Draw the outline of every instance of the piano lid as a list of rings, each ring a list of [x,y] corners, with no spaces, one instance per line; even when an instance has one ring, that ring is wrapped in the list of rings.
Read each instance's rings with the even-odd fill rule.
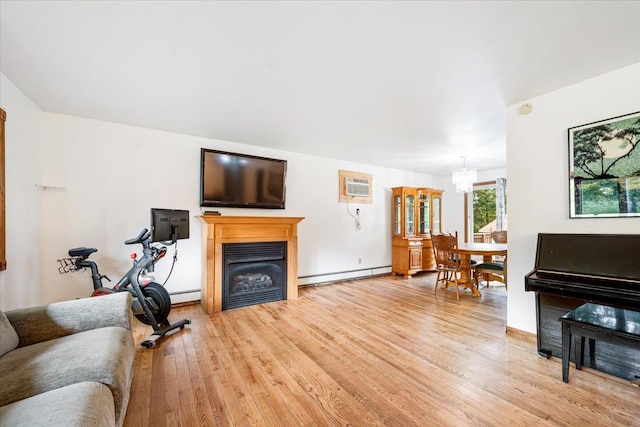
[[[536,257],[536,270],[539,278],[548,275],[564,275],[603,278],[610,278],[625,281],[640,282],[640,235],[620,234],[567,234],[539,233]]]

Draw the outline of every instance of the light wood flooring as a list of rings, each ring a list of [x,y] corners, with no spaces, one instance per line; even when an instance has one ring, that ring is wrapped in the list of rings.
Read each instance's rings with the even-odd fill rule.
[[[137,348],[132,389],[125,426],[359,426],[479,426],[577,426],[586,425],[607,426],[640,425],[640,389],[625,381],[587,368],[577,372],[572,364],[569,384],[562,383],[560,359],[545,360],[537,355],[534,335],[506,333],[506,293],[504,287],[484,288],[481,299],[464,290],[457,301],[453,288],[433,294],[434,273],[410,278],[387,276],[300,289],[300,299],[239,308],[207,317],[199,304],[173,308],[169,319],[191,318],[192,324],[166,338],[156,349]],[[138,345],[152,330],[136,321],[134,336]]]

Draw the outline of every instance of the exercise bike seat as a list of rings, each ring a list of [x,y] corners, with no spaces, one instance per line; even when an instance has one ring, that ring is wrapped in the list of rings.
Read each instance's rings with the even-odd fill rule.
[[[96,248],[77,247],[79,248],[73,248],[68,250],[69,256],[74,257],[87,257],[91,254],[98,251],[97,250]]]

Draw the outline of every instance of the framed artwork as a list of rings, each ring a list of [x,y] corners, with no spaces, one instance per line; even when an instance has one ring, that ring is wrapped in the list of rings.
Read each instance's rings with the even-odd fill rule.
[[[640,217],[640,112],[570,128],[568,132],[569,146],[570,218],[631,217]]]

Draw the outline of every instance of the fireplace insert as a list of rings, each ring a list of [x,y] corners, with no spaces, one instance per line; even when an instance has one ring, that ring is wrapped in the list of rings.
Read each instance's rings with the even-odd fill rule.
[[[286,298],[287,242],[258,242],[256,243],[233,243],[223,244],[223,269],[222,310],[282,300]]]

